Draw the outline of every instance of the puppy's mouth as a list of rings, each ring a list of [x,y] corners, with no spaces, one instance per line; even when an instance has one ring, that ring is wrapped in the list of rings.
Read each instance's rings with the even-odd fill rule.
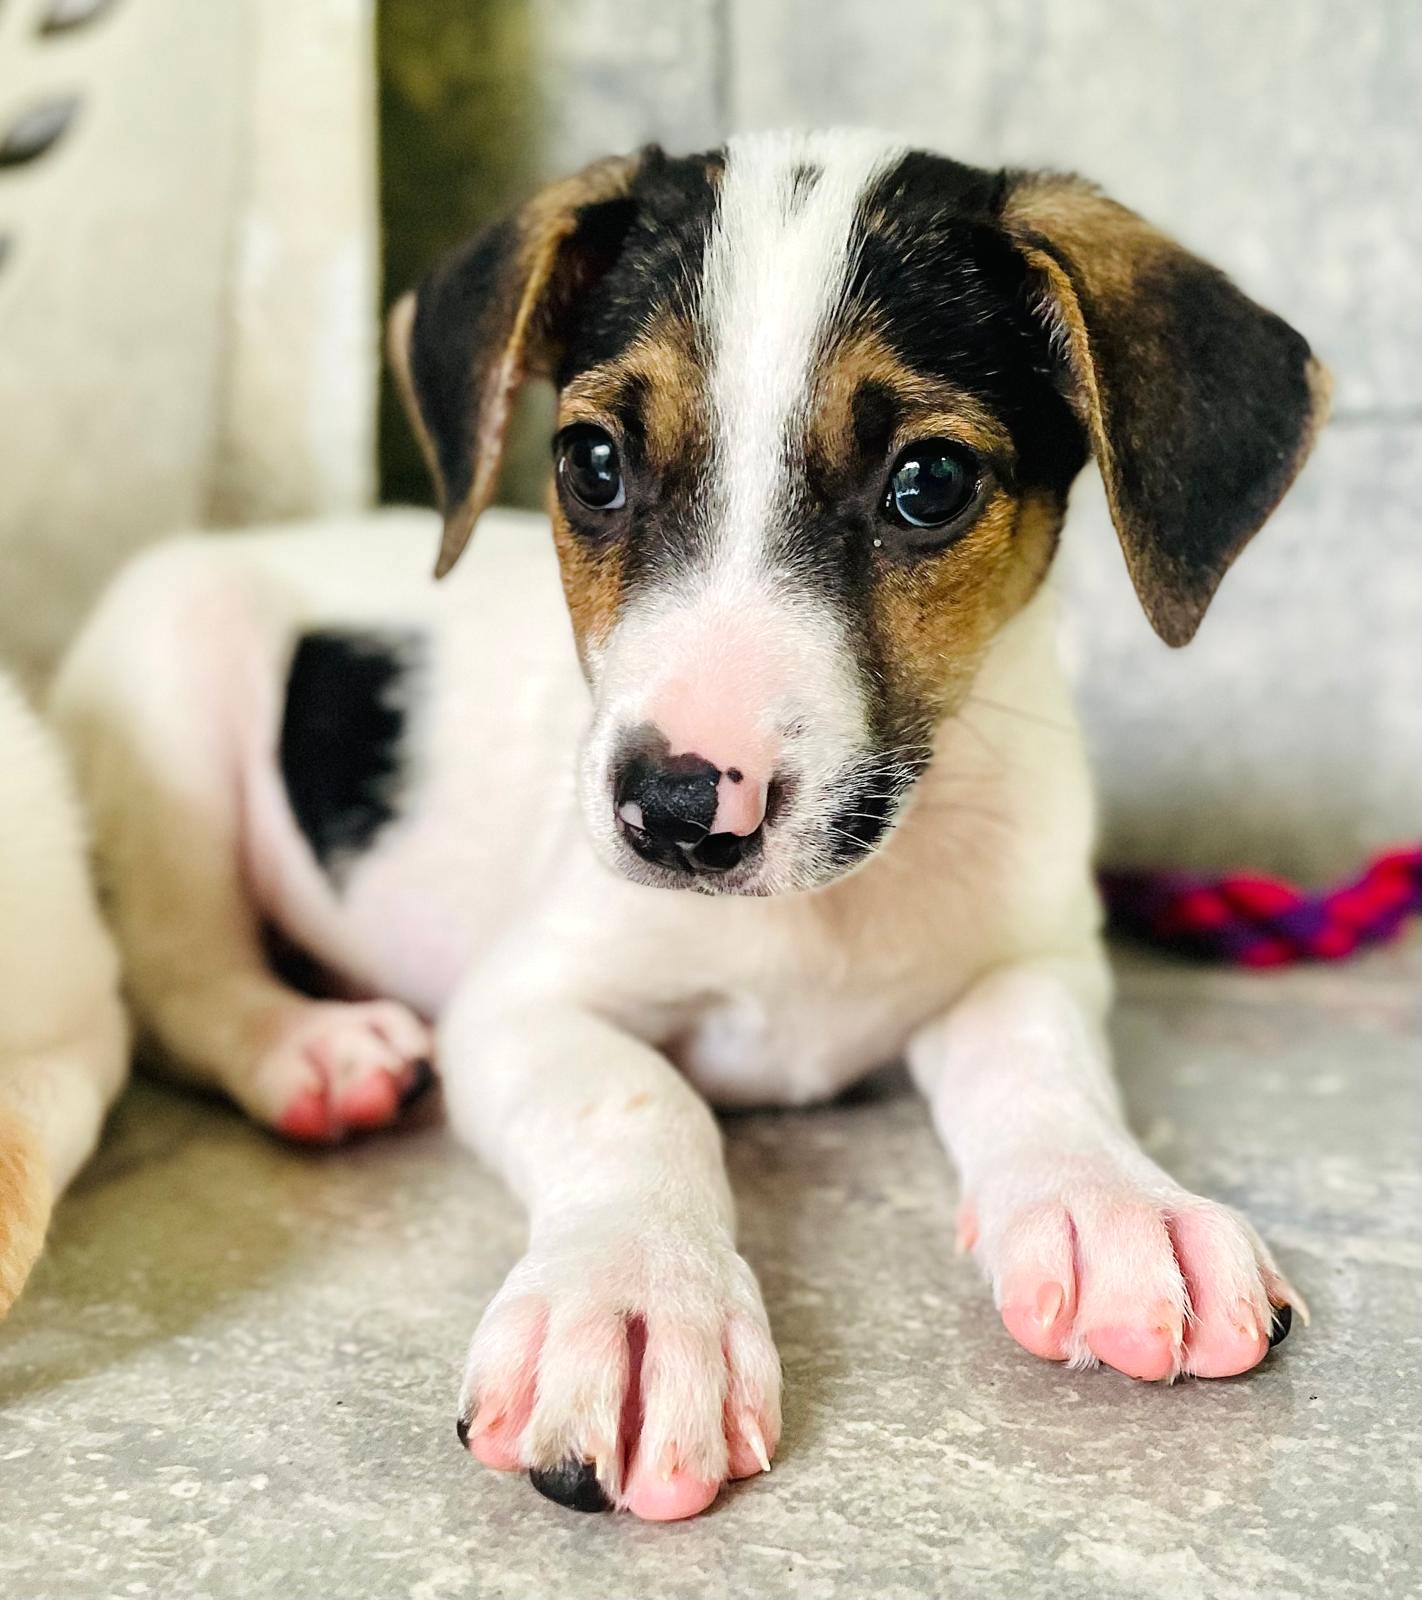
[[[705,895],[761,895],[775,892],[764,884],[765,869],[759,858],[763,844],[760,830],[748,839],[735,835],[719,834],[707,835],[692,847],[678,848],[650,841],[637,827],[620,823],[623,849],[618,852],[617,867],[635,882],[654,887],[691,890]]]
[[[926,745],[905,747],[891,755],[879,754],[855,761],[832,788],[829,809],[819,827],[821,855],[814,869],[818,883],[827,884],[854,873],[878,853],[897,827],[906,810],[917,780],[931,759],[931,747]]]

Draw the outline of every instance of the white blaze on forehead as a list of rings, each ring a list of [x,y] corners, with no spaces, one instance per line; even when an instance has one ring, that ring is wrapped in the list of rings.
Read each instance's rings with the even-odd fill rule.
[[[828,599],[781,581],[773,551],[796,512],[789,495],[802,425],[825,340],[839,318],[854,265],[857,219],[876,182],[902,159],[904,148],[877,134],[758,135],[729,142],[706,252],[699,313],[708,347],[713,482],[695,505],[706,537],[685,541],[686,560],[666,562],[632,597],[597,668],[599,706],[583,769],[590,816],[608,839],[613,815],[605,796],[621,736],[649,723],[675,754],[697,754],[720,770],[714,830],[750,834],[761,824],[772,782],[792,776],[795,798],[767,833],[765,881],[801,888],[809,881],[804,863],[822,854],[847,771],[863,760],[869,739],[863,676],[840,614]],[[636,812],[622,811],[622,823],[637,827]]]
[[[717,560],[755,558],[783,502],[789,441],[806,408],[816,358],[842,304],[853,261],[854,225],[863,201],[875,182],[904,156],[905,148],[876,133],[754,135],[730,140],[706,257],[702,309],[711,347],[711,399],[717,474]]]

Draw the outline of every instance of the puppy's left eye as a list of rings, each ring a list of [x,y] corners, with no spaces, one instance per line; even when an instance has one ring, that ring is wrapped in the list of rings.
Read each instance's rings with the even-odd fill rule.
[[[616,443],[604,430],[589,424],[578,424],[563,430],[556,441],[558,477],[575,499],[590,510],[613,511],[625,504],[626,494]]]
[[[941,532],[962,515],[976,499],[981,479],[981,467],[973,452],[952,440],[937,438],[914,443],[903,450],[892,468],[885,495],[884,512],[903,529],[929,531],[935,536],[931,539],[914,538],[910,543],[925,544],[941,542]]]

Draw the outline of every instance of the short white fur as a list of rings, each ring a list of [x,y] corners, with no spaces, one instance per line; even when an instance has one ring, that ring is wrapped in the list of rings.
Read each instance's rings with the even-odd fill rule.
[[[785,515],[793,430],[807,409],[819,354],[841,310],[852,267],[855,223],[868,191],[906,153],[903,146],[874,133],[842,132],[823,134],[771,134],[730,140],[706,260],[701,310],[711,343],[711,393],[717,480],[715,562],[719,570],[756,565],[766,538]],[[807,169],[814,181],[799,179]]]

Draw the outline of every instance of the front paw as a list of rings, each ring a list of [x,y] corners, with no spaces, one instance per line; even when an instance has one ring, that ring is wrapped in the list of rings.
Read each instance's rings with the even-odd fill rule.
[[[239,1096],[252,1113],[290,1139],[302,1143],[334,1143],[352,1134],[387,1127],[433,1083],[433,1039],[429,1028],[401,1003],[383,1000],[354,1002],[301,1000],[289,1005],[271,1027]]]
[[[612,1232],[594,1224],[535,1244],[490,1305],[473,1340],[459,1409],[458,1437],[481,1462],[499,1470],[527,1470],[540,1493],[578,1510],[598,1510],[613,1504],[655,1521],[693,1516],[712,1502],[724,1481],[768,1470],[780,1432],[780,1370],[759,1290],[749,1268],[727,1239],[655,1226],[628,1231],[623,1223]]]
[[[1247,1220],[1223,1205],[1189,1194],[1166,1178],[1128,1174],[1102,1165],[1064,1171],[1003,1174],[964,1204],[960,1233],[988,1273],[1005,1327],[1020,1344],[1035,1355],[1084,1367],[1102,1363],[1138,1379],[1173,1381],[1177,1376],[1224,1377],[1248,1371],[1288,1332],[1295,1309],[1307,1322],[1307,1309]]]

